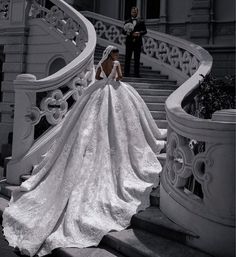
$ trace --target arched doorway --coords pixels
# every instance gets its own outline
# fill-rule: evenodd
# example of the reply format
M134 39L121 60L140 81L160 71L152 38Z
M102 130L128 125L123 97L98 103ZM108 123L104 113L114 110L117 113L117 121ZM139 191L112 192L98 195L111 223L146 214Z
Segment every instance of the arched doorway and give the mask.
M47 74L48 76L53 74L62 68L66 66L66 64L65 60L61 57L58 57L52 61L51 62L48 69L48 74Z

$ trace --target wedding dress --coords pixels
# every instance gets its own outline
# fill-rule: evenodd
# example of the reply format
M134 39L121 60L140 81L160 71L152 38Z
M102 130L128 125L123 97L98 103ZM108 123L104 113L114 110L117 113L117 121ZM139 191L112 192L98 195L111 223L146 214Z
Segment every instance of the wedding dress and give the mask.
M156 156L164 146L164 132L158 128L143 100L132 86L126 83L115 80L116 67L120 63L116 61L109 76L102 72L104 78L95 82L85 90L81 98L72 111L70 117L66 117L59 136L39 165L35 167L31 177L20 185L20 190L14 192L9 205L3 213L3 230L5 237L11 246L18 247L21 252L30 256L36 255L41 256L48 254L54 249L60 247L74 247L83 248L91 246L97 246L105 234L112 230L120 231L128 227L132 216L139 210L143 210L149 206L149 195L153 187L157 185L162 168Z

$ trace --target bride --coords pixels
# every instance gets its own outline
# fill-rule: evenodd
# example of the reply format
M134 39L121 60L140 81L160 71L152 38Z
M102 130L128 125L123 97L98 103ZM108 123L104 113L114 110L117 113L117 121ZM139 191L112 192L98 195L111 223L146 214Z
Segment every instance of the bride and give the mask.
M85 90L80 100L72 111L71 116L64 121L60 134L54 144L39 165L35 166L31 177L20 185L20 190L14 191L9 205L3 213L3 230L5 237L11 246L16 247L24 254L31 256L43 256L49 253L54 249L60 247L74 247L83 248L91 246L97 246L105 234L112 230L120 231L128 227L132 216L139 210L143 210L149 206L149 195L153 187L158 185L160 172L162 168L156 156L165 145L165 133L158 128L142 98L129 84L121 82L122 74L120 64L118 60L119 50L113 46L108 46L104 51L102 59L97 66L96 81Z

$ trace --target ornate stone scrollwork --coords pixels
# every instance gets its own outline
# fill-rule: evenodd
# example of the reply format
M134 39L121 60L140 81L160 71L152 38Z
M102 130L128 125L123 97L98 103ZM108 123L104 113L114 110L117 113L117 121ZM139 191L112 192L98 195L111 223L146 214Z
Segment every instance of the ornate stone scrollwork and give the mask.
M40 121L41 117L41 112L39 108L35 106L36 107L32 107L29 111L28 114L25 115L25 117L26 121L30 122L33 125L39 124L37 123Z
M165 63L167 61L169 54L169 50L170 52L169 45L168 47L167 43L164 42L160 42L159 45L158 51L157 53L158 59L163 60L161 61Z
M199 63L196 57L194 56L193 56L191 61L189 70L190 72L191 77L197 70L199 66Z
M156 54L157 44L153 38L146 38L144 41L144 45L143 49L146 54L151 57L155 57Z
M87 40L88 40L87 35L85 32L77 22L70 17L65 13L57 6L56 5L52 6L50 10L43 6L35 0L34 1L31 7L30 16L33 18L37 18L39 17L45 19L46 22L52 27L53 27L60 33L65 37L65 41L71 40L70 41L74 44L75 44L78 49L78 54L85 48Z
M73 40L76 36L76 33L79 29L79 25L70 18L69 18L65 24L63 25L62 29L63 33L67 39Z
M180 68L179 67L181 61L182 55L181 51L178 47L174 46L173 46L169 54L168 59L170 64L176 68Z
M189 52L185 51L183 54L181 63L180 64L181 70L187 75L189 75L189 71L191 62L192 57L191 59L191 54Z
M103 33L106 31L106 27L103 23L102 21L97 21L94 26L98 37L102 37Z
M69 89L70 88L72 92L72 96L75 101L79 100L78 99L83 93L88 84L88 80L85 77L85 72L82 72L82 73L75 77L69 85Z
M0 20L8 20L9 18L9 10L10 0L0 0Z
M45 18L47 22L51 25L55 27L59 25L62 20L63 20L64 16L63 12L56 6L53 6L50 10L46 15Z
M194 158L192 166L193 168L193 174L195 179L202 185L202 189L205 197L209 196L209 194L208 185L211 180L211 175L208 171L207 173L207 169L213 165L213 162L211 158L209 153L207 153L203 152L205 153L200 153Z
M192 175L191 162L193 157L193 153L192 152L186 144L187 144L186 139L178 135L174 132L172 132L169 138L169 140L167 150L167 159L166 163L168 172L168 177L171 182L174 186L178 188L182 188L184 187L186 183L188 178Z
M119 36L119 31L116 26L112 25L112 27L111 25L107 31L106 29L105 35L108 40L112 42L116 42L115 41Z
M60 91L59 89L52 92L47 96L49 97L44 98L41 103L41 107L42 111L44 111L47 121L51 124L54 125L58 124L62 119L66 113L68 109L68 105L66 101L63 97L61 90Z
M81 30L77 33L76 38L76 44L79 50L81 51L85 48L86 44L85 43L87 40L87 34L83 31L85 30Z
M118 37L118 44L119 42L122 46L126 46L125 45L126 36L124 34L120 33Z

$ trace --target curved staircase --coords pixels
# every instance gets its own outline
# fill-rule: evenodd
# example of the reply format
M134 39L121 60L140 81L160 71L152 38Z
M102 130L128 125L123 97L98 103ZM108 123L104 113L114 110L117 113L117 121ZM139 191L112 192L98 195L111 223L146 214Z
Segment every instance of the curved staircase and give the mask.
M204 120L196 118L185 111L192 104L198 87L199 81L203 80L201 74L206 75L211 71L212 60L208 53L200 47L181 39L157 32L149 31L144 40L144 49L142 55L141 78L130 77L122 79L135 87L143 98L160 128L166 128L168 123L168 136L167 159L165 166L165 155L158 156L164 166L164 170L161 175L161 181L160 188L154 188L150 196L150 207L143 211L133 216L130 227L120 232L113 231L105 236L97 248L81 249L72 248L62 249L57 249L49 256L62 257L184 257L196 257L225 256L220 251L227 249L228 243L224 242L223 247L215 243L219 238L226 241L218 231L222 231L227 235L231 235L232 227L232 216L228 217L227 208L231 208L231 182L228 178L234 172L231 166L227 166L228 176L222 173L224 162L220 164L217 159L222 155L220 151L231 150L233 122L223 123L220 114L215 116L213 120ZM90 83L93 63L92 59L95 46L92 36L93 30L86 27L87 22L62 1L51 0L59 9L67 12L66 18L71 17L84 28L82 33L70 29L68 35L76 35L77 49L81 46L80 42L86 34L86 42L82 42L83 48L76 59L58 73L41 80L36 80L31 76L27 78L23 76L15 81L16 92L23 100L29 92L33 92L33 98L42 91L49 93L69 85L69 94L61 95L62 100L67 101L69 96L76 96L74 100L79 100L80 87L85 87ZM52 119L54 127L46 133L50 140L46 140L44 136L34 141L33 136L35 124L35 116L39 119L46 114L42 110L35 108L34 103L21 109L20 100L16 105L22 111L14 113L20 127L26 131L16 128L20 132L31 131L30 137L27 142L27 148L23 148L23 137L15 137L19 149L15 158L9 166L12 173L8 181L4 180L0 182L0 207L1 213L7 205L12 191L18 188L19 181L29 178L32 166L36 165L60 129L61 120L57 123ZM97 33L97 45L95 55L95 65L100 58L104 45L113 44L119 47L121 55L120 60L124 64L124 39L121 34L123 22L96 14L85 12L84 15L91 20ZM205 143L206 151L193 154L190 143L195 140ZM201 199L187 187L189 180L195 185L201 186L204 197ZM222 199L218 196L219 191L227 196L223 201L225 208L222 213L227 215L222 217L218 202ZM207 229L209 224L218 229L216 234L211 232L209 238L205 239ZM55 25L66 24L59 21L57 16ZM191 222L191 217L198 218L196 223ZM16 185L8 184L9 180L13 181ZM201 248L213 255L202 252ZM24 119L25 115L29 118L30 122ZM229 154L227 163L232 159ZM28 108L32 112L27 114ZM24 127L21 122L27 123ZM161 71L156 71L156 66ZM218 177L213 176L218 173Z

